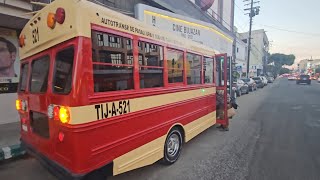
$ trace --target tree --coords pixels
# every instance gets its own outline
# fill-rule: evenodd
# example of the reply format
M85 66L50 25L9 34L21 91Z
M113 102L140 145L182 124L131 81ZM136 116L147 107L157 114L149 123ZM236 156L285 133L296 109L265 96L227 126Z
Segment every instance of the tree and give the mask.
M293 64L295 60L295 56L292 54L288 55L279 53L275 53L275 54L270 55L268 60L268 64L273 63L272 68L269 64L267 67L267 71L272 73L275 77L277 74L281 74L280 71L284 74L283 72L287 72L286 68L282 68L283 65L291 65ZM289 72L291 71L288 68Z
M291 65L293 64L295 60L295 56L292 54L288 55L279 53L275 53L275 54L270 55L268 61L269 64L273 62L274 62L275 67L276 66L278 66L282 67L284 65Z
M290 70L287 68L281 68L279 73L280 75L290 73Z

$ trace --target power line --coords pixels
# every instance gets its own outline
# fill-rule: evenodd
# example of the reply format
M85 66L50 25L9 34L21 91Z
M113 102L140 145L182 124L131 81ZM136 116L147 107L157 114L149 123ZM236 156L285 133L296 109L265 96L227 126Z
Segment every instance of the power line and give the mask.
M260 24L255 24L258 25L267 27L281 31L289 32L294 33L305 35L316 36L320 36L320 33L314 33L306 32L291 30L277 27L268 25Z

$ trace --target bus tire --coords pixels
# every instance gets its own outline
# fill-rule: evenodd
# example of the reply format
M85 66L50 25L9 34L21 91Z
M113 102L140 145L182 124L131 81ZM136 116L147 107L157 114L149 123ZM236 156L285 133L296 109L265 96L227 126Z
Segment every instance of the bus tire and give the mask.
M170 165L176 162L178 159L181 153L183 142L183 136L181 131L177 128L173 128L169 133L166 139L164 146L164 157L162 160L162 164L169 165Z

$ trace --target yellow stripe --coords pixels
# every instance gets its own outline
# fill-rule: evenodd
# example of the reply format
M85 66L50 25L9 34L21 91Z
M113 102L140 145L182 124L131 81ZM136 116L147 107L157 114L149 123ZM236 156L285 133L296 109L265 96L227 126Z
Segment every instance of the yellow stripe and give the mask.
M215 124L216 124L216 112L212 112L202 117L197 120L190 123L185 126L185 141L187 142L193 138L197 135L204 131L206 129L210 127Z
M160 159L163 158L164 152L164 148L165 140L167 135L165 135L139 147L113 160L114 165L113 170L114 176L134 169L153 164ZM183 127L185 132L185 138L186 142L192 138L199 134L216 123L216 112L212 112L190 123Z
M165 15L156 13L151 11L145 10L144 9L144 13L147 14L148 14L164 18L164 19L168 19L174 21L186 24L193 26L200 27L206 29L215 33L216 34L217 34L222 37L231 42L233 42L233 40L217 30L211 27L206 26L199 24L195 23L180 19Z
M130 112L135 112L147 109L165 105L182 101L190 99L197 98L213 94L217 91L215 87L210 87L212 88L199 89L179 92L159 95L136 98L128 100L121 100L121 102L125 102L130 101ZM98 120L97 115L97 109L94 107L99 104L84 106L76 107L70 107L71 115L71 119L70 124L78 124L90 122L96 120ZM103 103L103 107L107 103L108 103L109 111L111 108L114 103L115 109L119 109L119 101L116 101ZM99 111L99 119L101 119L101 111ZM104 113L106 113L106 108L104 108ZM119 116L118 112L115 116ZM108 116L109 119L112 116ZM128 111L128 106L127 109Z

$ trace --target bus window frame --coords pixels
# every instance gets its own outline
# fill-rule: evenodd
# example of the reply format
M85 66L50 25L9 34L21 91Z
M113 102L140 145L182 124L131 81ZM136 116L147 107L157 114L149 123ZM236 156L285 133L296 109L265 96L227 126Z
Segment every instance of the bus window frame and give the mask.
M76 60L78 57L78 47L74 41L71 41L56 48L52 49L53 51L52 56L53 54L53 60L52 65L53 63L52 70L52 74L51 91L53 94L60 95L69 95L72 91L74 89L73 86L74 85L73 83L75 71L75 66ZM74 52L73 63L72 68L71 83L71 87L70 91L66 93L58 92L54 91L54 86L55 80L54 78L56 74L56 57L58 53L64 50L69 49L69 48L73 48Z
M124 38L131 39L132 41L133 63L132 65L124 64L120 66L128 66L132 67L133 73L133 89L123 90L111 91L99 92L95 92L94 89L90 90L91 92L92 90L93 95L102 95L107 97L111 96L124 95L128 95L133 94L138 90L140 89L140 83L135 82L137 77L135 72L138 67L135 66L137 66L135 62L139 60L136 59L135 52L135 46L136 40L133 35L123 32L105 27L91 23L91 29L90 29L92 35L92 32L93 31L97 31L103 33L105 33L117 36ZM91 40L90 56L92 57L89 57L91 61L92 77L91 87L94 88L94 72L93 65L95 64L106 65L110 65L110 63L94 62L93 57L92 59L93 52L92 50L94 46L93 47L92 40L92 36L91 34L90 40Z
M136 47L139 48L138 46L138 41L148 43L156 45L161 46L163 50L162 54L163 58L163 66L157 66L159 67L153 66L140 66L139 62L137 62L138 66L137 70L139 75L139 90L143 91L144 90L153 90L162 89L168 87L168 82L166 78L168 77L166 73L167 73L166 66L167 68L167 64L165 56L166 53L165 52L166 47L165 44L160 42L145 38L141 37L139 37L135 40L137 41ZM140 88L140 67L155 68L164 70L163 71L163 86L161 87L143 88ZM137 56L139 59L139 50L138 48L138 52ZM139 61L139 60L140 59L136 60Z
M206 84L204 82L204 74L203 67L204 67L203 63L204 55L200 53L193 51L187 50L186 53L186 57L185 62L187 62L187 54L189 54L187 53L196 55L200 56L200 60L201 70L200 68L201 78L200 76L201 80L201 83L199 84L188 84L188 82L186 82L186 85L189 86L197 86ZM187 70L188 69L184 70L187 71Z
M52 76L52 67L51 69L52 63L52 49L48 49L48 50L42 52L34 56L33 56L29 59L28 60L29 64L29 68L28 85L28 90L27 92L34 95L39 95L49 93L51 88L52 88L51 86L52 80L51 82ZM45 92L32 92L30 91L32 78L32 74L33 68L32 69L33 62L43 57L45 57L48 56L49 58L49 69L48 73L47 88Z
M21 84L22 77L20 74L19 80L18 91L16 92L20 93L19 92L23 93L28 92L29 83L29 79L30 67L31 69L30 64L30 62L28 61L23 61L22 63L21 61L20 68L20 72L22 72L22 66L27 65L27 72L26 77L27 75L26 79L26 83L25 88L22 92L21 88L22 82Z
M166 69L167 75L167 79L165 80L167 83L167 87L168 87L185 86L186 84L186 49L178 48L172 48L176 46L167 46L166 49L165 53L165 57L164 58L166 62L165 62L167 66ZM183 80L184 81L180 82L169 83L168 76L169 78L168 66L167 55L169 50L173 51L182 52L183 56L183 69L182 67ZM175 68L170 68L173 69Z
M202 61L203 62L205 58L211 58L213 61L213 82L211 83L205 83L204 80L205 76L204 72L206 71L203 70L203 84L216 86L215 77L215 72L216 74L215 70L216 66L215 57L210 56L206 55L204 55ZM202 64L203 67L201 68L204 69L204 65L204 64Z
M132 39L133 41L133 53L137 55L134 58L134 62L133 66L134 70L134 74L133 78L136 83L134 85L134 89L128 90L116 91L98 92L94 92L94 83L93 78L90 77L88 87L90 87L89 93L88 95L91 103L98 103L104 101L115 101L121 99L133 98L140 97L163 94L168 93L175 92L179 92L188 90L192 90L202 88L212 87L216 85L215 83L211 84L198 84L194 86L185 84L187 83L185 67L183 68L184 74L184 81L180 83L168 83L167 60L167 50L169 49L178 51L182 51L184 55L184 61L186 61L186 52L192 52L196 54L201 54L198 52L192 51L186 48L181 47L166 43L160 40L149 39L148 37L144 37L142 36L116 30L105 27L92 23L90 31L96 31L113 34L119 36ZM140 89L140 79L138 71L139 70L138 53L138 41L142 41L147 42L158 45L163 46L164 60L164 87L146 88ZM93 46L91 36L90 39L90 46L88 61L89 59L91 67L89 73L93 73L92 54L92 50ZM215 56L205 56L210 57L215 61ZM215 69L215 63L214 66Z

